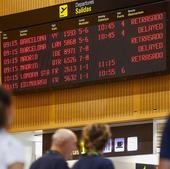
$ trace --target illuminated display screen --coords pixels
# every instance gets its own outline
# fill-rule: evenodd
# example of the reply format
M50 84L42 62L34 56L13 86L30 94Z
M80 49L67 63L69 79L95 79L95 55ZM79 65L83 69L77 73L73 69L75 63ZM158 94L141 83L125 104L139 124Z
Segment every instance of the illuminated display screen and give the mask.
M3 32L2 37L2 81L6 88L16 91L24 91L33 89L69 87L98 81L113 80L124 77L130 77L138 75L143 75L153 73L165 72L167 69L166 45L167 41L166 37L167 19L166 3L161 3L159 4L152 4L140 6L134 8L95 14L82 17L73 18L51 23L15 30Z

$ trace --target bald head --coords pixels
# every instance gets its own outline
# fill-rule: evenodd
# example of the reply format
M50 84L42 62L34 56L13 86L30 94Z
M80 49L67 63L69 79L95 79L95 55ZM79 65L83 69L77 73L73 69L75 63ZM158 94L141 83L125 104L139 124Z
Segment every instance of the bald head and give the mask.
M54 134L52 138L53 142L53 144L60 146L61 145L65 144L65 143L70 141L72 139L76 140L76 136L71 130L65 129L61 129L57 130Z
M72 153L72 151L76 149L77 139L76 135L70 130L66 129L60 129L56 131L52 137L52 149L57 151L61 153L65 158L67 161L67 159L71 159Z

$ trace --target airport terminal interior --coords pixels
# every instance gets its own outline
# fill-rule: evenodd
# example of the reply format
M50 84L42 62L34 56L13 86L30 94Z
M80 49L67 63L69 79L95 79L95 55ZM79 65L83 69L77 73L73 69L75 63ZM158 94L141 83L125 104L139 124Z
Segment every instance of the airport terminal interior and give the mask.
M69 0L0 0L0 64L0 80L2 85L13 93L14 113L13 121L9 133L23 144L26 149L26 162L25 169L29 169L32 162L39 158L50 149L51 139L53 133L58 129L65 128L73 130L78 138L79 144L77 150L73 151L73 159L68 161L68 165L72 167L84 151L83 143L81 145L81 133L84 126L94 123L101 123L108 124L111 129L112 136L103 150L103 156L109 159L113 162L116 169L156 169L159 164L159 157L162 134L170 111L170 49L169 35L170 26L169 22L170 14L170 0L79 0L75 1Z

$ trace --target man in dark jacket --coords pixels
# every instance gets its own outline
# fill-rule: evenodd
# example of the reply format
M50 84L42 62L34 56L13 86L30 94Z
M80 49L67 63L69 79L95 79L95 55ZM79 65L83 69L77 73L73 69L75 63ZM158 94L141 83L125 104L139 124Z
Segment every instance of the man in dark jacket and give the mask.
M163 134L161 147L160 158L160 162L159 169L170 169L170 117L168 120Z
M65 129L61 129L57 131L56 132L52 138L52 145L50 151L48 152L42 157L33 163L30 169L69 169L66 160L73 158L72 157L72 153L76 148L77 142L77 138L75 134L70 130Z

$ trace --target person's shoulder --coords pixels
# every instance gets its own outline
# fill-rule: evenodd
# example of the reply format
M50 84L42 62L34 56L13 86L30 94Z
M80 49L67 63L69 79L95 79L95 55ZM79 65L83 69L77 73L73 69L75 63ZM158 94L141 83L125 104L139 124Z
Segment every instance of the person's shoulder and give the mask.
M76 164L74 164L72 169L79 169L80 167L78 166L85 164L83 163L88 162L84 160L86 160L86 156L81 156L77 162L74 163Z
M31 169L35 169L39 168L44 165L48 166L46 165L48 165L50 169L51 164L52 165L54 166L57 165L55 166L61 165L58 163L64 163L63 159L58 156L55 156L47 153L45 154L41 157L37 159L37 160L33 162L30 168Z
M62 156L54 154L48 153L48 152L45 154L36 161L50 160L61 161L65 161L62 157Z
M113 162L111 160L104 158L100 158L100 163L102 167L102 168L113 169L114 169Z
M108 159L104 158L101 158L102 162L108 164L112 164L112 161Z
M30 167L30 169L34 169L37 168L37 164L38 166L41 161L43 157L41 157L39 158L32 163Z
M65 159L60 155L52 154L48 153L46 154L41 158L39 159L42 161L49 161L49 163L55 163L57 166L57 164L60 165L66 165L67 163Z
M44 155L44 159L45 158L55 159L57 161L66 162L64 158L62 158L64 157L59 154L50 154L46 153L48 154Z
M69 169L68 165L65 159L60 155L54 157L55 160L53 160L54 164L55 164L56 168Z
M165 128L163 133L163 138L165 138L163 141L166 141L168 137L168 143L170 138L169 132L170 132L170 117L168 119L166 123ZM166 138L165 137L166 137Z
M102 157L98 157L97 160L101 161L103 163L109 163L111 161L109 159Z
M166 124L170 129L170 116L167 121L167 124Z
M170 133L169 135L170 131L170 117L169 117L164 130L162 139L161 148L160 155L160 159L168 159L169 161L170 157Z

